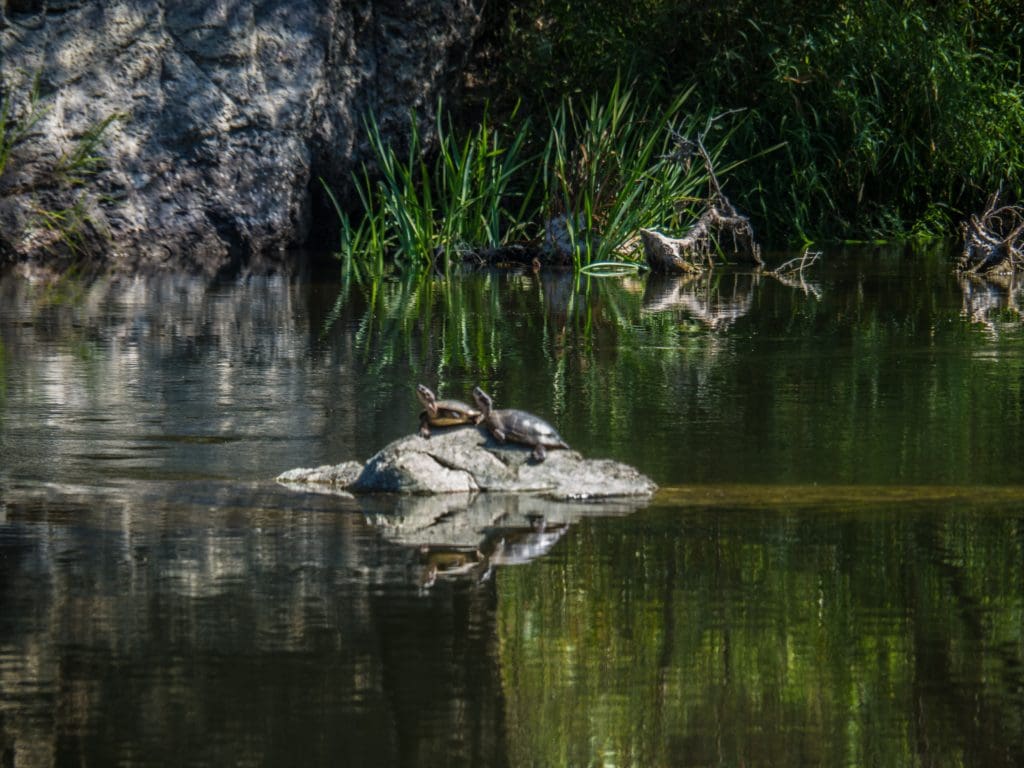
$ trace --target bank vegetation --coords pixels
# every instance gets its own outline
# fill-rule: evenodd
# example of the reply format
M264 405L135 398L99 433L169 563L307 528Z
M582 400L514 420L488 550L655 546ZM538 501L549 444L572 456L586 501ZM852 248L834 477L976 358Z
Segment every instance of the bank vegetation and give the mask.
M1024 86L1020 77L1024 20L1013 1L932 3L918 0L823 4L794 0L721 4L659 0L600 0L580 5L559 0L531 0L491 7L492 23L464 85L458 107L445 113L438 152L427 151L415 131L402 151L383 144L368 118L377 162L356 180L359 204L340 207L343 252L379 267L387 259L447 266L467 258L573 263L576 267L640 258L640 231L649 228L670 236L685 236L722 201L752 225L751 243L786 246L817 241L905 240L950 237L1001 188L1004 201L1024 198ZM678 163L679 139L704 138L712 163ZM713 258L729 258L729 245L711 237L707 250Z

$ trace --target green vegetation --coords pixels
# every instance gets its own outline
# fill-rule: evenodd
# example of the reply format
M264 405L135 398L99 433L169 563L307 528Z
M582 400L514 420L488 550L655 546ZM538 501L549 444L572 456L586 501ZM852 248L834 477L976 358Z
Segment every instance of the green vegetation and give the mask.
M380 270L391 256L400 266L435 262L516 242L541 243L549 221L564 229L577 270L597 261L629 259L630 236L645 225L679 233L695 221L703 181L697 171L669 159L672 129L689 136L716 115L737 113L708 146L731 202L753 218L758 238L778 244L823 240L869 241L946 236L1001 185L1008 201L1024 195L1024 88L1021 77L1024 20L1015 1L932 3L921 0L873 0L860 4L823 4L799 0L713 4L659 0L597 0L586 5L557 0L529 0L493 10L502 23L485 58L500 63L475 79L488 84L470 91L468 116L490 102L482 120L461 132L447 116L439 122L440 148L434 153L424 146L414 118L407 155L386 146L372 120L367 129L377 158L357 181L361 210L342 212L342 252Z
M859 252L858 267L834 276L834 251L806 281L773 279L721 268L692 279L626 276L615 280L589 279L585 273L479 273L448 279L413 269L397 279L347 276L332 311L325 313L325 340L353 327L352 344L373 385L361 394L366 408L387 410L390 397L419 379L466 398L472 385L483 381L500 403L526 404L556 424L571 446L638 465L660 483L683 477L692 482L979 483L1017 482L1021 472L1008 473L1004 456L1024 451L1024 431L1016 430L1024 401L1020 287L956 278L940 247L908 259L903 248L889 248L883 255Z
M495 247L513 239L522 228L531 190L513 187L526 161L522 151L528 128L524 123L508 140L485 116L478 127L463 139L442 119L438 119L439 150L431 161L421 140L418 117L412 116L408 151L404 159L382 139L378 125L371 117L366 126L376 161L375 169L365 169L362 178L355 181L362 207L356 224L335 204L341 219L341 255L374 265L374 271L379 272L387 255L401 265L432 263L437 255L456 256L468 249ZM518 211L510 210L517 196L521 200Z
M45 114L47 110L40 105L39 98L38 84L36 84L30 93L27 113L20 119L13 119L13 101L10 95L5 96L0 103L0 177L4 173L12 151L17 144L26 138L34 127Z
M1016 0L933 2L914 0L827 4L803 0L741 1L723 4L673 0L598 0L585 4L549 0L509 3L506 27L498 34L501 74L492 81L492 99L515 93L527 112L543 113L545 104L570 92L601 93L622 67L669 103L675 93L692 88L699 112L710 114L741 107L747 116L727 146L732 159L756 158L730 176L728 195L742 209L755 216L759 233L778 243L803 239L866 239L947 234L969 212L981 209L987 195L1003 184L1011 200L1024 194L1024 87L1021 76L1024 19ZM785 149L765 154L764 149L781 143Z
M371 119L366 126L376 163L355 180L361 207L354 221L328 190L341 222L341 256L378 274L392 258L399 267L433 265L440 258L445 269L468 254L518 243L540 244L547 222L557 221L565 230L576 269L598 262L635 258L635 234L641 226L681 230L697 214L692 210L707 189L706 168L673 157L673 136L716 130L711 156L719 157L730 134L686 112L691 93L685 90L666 105L639 96L616 80L605 98L565 98L541 121L529 121L513 112L503 126L493 125L487 116L466 136L460 136L450 122L438 121L439 148L428 154L413 115L408 152L402 157L383 141L378 126ZM544 125L544 132L534 131L534 125Z

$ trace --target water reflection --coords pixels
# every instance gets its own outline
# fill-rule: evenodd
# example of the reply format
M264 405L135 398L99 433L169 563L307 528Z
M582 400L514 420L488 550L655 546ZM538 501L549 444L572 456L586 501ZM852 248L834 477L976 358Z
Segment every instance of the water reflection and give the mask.
M369 522L378 528L387 541L417 551L422 571L417 578L420 586L430 586L439 574L448 577L463 576L473 580L488 578L496 566L519 565L546 554L571 526L586 518L627 515L648 505L647 499L578 503L562 501L552 502L541 497L519 494L482 493L478 494L447 494L430 497L406 496L397 498L374 496L360 498L359 504Z
M993 337L998 336L1001 330L1017 331L1020 327L1022 318L1021 307L1024 285L1016 273L1004 274L980 275L965 273L960 275L960 286L963 296L963 314L973 322L984 325Z
M154 485L80 498L66 492L58 505L32 493L9 500L7 517L0 529L0 751L17 764L65 764L83 758L98 764L333 764L372 765L503 764L503 725L495 660L494 586L438 583L425 595L412 585L420 564L418 552L381 539L356 509L339 509L333 499L299 496L281 489L189 484L170 488Z
M709 272L698 275L680 276L652 275L646 280L642 310L649 313L660 313L668 311L680 312L711 330L724 331L738 319L748 314L759 279L757 273L744 273L724 274L720 272Z
M934 504L890 506L823 505L804 515L782 507L761 507L740 515L728 507L652 508L633 517L574 529L555 559L540 561L534 570L504 570L499 581L499 631L502 638L502 676L512 764L729 765L1016 765L1024 745L1024 634L1021 623L1024 531L1019 503L1005 508Z
M943 260L865 253L851 260L824 259L803 287L756 275L722 273L714 281L586 280L562 274L431 277L364 283L276 276L221 283L169 276L33 282L0 276L0 765L109 764L629 765L848 764L1013 765L1024 751L1023 573L1024 340L1016 285L964 285ZM482 382L502 401L542 413L583 454L630 462L670 490L653 507L568 505L500 495L422 499L312 494L278 486L270 480L288 468L363 459L418 426L414 385L421 380L455 396ZM957 489L907 494L910 485Z

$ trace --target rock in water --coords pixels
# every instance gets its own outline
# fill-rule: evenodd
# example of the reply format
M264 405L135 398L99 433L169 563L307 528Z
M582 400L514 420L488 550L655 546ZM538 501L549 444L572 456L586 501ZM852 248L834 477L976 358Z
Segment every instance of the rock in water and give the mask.
M570 450L552 451L543 463L530 462L531 450L528 446L498 443L483 427L473 426L435 432L429 439L411 435L392 442L367 461L357 477L342 487L353 492L393 492L415 494L434 494L480 492L537 494L560 500L650 496L657 488L654 482L630 466L606 459L585 459L578 452ZM308 470L296 469L281 475L278 480L290 482L322 483L325 476L338 476L322 467ZM355 475L349 462L346 478Z

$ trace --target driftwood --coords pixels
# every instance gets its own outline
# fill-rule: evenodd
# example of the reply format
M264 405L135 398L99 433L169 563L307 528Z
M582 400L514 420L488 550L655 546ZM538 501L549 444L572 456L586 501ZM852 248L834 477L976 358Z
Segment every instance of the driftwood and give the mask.
M752 225L747 217L739 213L721 190L710 156L703 143L703 138L713 119L695 141L674 133L676 149L672 156L688 167L694 156L698 156L705 167L709 181L709 191L704 210L691 230L683 238L671 238L652 230L640 230L647 262L653 271L673 273L698 272L713 266L716 253L725 252L746 262L762 266L761 250L754 238Z
M788 260L774 270L762 272L764 276L774 278L787 287L799 289L808 295L812 295L820 300L822 291L819 286L805 278L805 270L816 263L821 257L821 252L816 252L806 249L801 256Z
M960 271L975 274L1010 273L1024 268L1024 205L1001 205L999 201L1000 193L996 192L990 197L986 208L981 215L973 215L962 225L963 249L958 265Z

